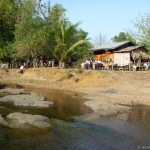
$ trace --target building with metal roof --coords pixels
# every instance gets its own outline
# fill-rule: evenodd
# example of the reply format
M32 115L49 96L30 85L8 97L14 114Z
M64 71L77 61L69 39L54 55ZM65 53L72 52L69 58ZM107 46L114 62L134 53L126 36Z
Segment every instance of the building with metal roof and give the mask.
M102 45L98 47L90 49L91 51L95 51L106 50L113 50L118 49L124 46L126 47L127 46L132 46L136 45L129 41L125 41L123 42L119 42L108 44Z
M95 60L99 60L104 62L104 64L111 67L115 64L116 64L122 67L123 66L128 66L132 65L129 63L133 62L131 63L138 66L141 66L144 59L144 61L146 60L145 58L149 59L147 52L146 48L143 46L138 46L133 43L129 41L126 41L122 42L118 42L110 44L102 45L96 48L93 48L89 50L93 51L94 56Z

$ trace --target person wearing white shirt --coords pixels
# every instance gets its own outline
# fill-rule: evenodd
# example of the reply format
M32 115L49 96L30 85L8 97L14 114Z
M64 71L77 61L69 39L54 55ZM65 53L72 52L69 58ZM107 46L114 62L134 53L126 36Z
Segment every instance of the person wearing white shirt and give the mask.
M24 70L24 66L22 65L21 65L19 73L23 74Z

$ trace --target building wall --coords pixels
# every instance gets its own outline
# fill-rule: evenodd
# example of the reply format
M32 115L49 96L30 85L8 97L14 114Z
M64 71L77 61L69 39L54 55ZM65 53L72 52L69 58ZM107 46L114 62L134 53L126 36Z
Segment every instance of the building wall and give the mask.
M114 64L117 64L119 66L125 66L130 64L130 52L125 52L127 53L114 53Z
M112 65L114 60L114 55L111 51L111 53L107 53L103 54L94 55L95 60L99 60L105 63L106 58L110 58L112 60L106 64L111 65Z

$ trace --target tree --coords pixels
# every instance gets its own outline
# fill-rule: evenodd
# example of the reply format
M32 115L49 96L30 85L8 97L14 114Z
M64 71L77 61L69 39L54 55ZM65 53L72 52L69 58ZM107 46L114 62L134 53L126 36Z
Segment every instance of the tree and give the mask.
M81 45L86 42L84 41L86 40L80 39L81 40L76 40L75 36L77 35L76 30L77 26L78 28L79 23L73 24L75 25L69 24L68 23L66 20L62 20L60 23L60 30L61 28L60 32L57 33L56 38L57 46L56 44L55 51L57 56L59 60L59 67L64 67L64 63L66 59L68 54L73 51L80 45Z
M15 23L17 10L15 0L0 0L0 60L3 62L9 62L12 60L11 55L12 57L13 50L12 45L14 41L14 37Z
M20 8L20 12L21 16L19 16L19 21L16 25L15 36L16 41L15 42L15 47L17 51L16 55L15 56L16 58L20 58L24 59L28 57L33 57L31 58L37 61L37 59L39 55L43 55L45 48L47 45L47 30L45 22L41 17L37 9L38 4L30 1L26 1Z
M83 29L78 29L79 23L73 24L69 21L65 15L65 10L60 4L56 4L52 7L41 4L41 0L37 2L30 0L27 1L23 0L0 0L0 59L4 61L9 62L13 60L18 62L21 61L25 61L30 58L36 60L40 57L47 59L56 59L56 61L60 60L60 62L66 62L67 60L71 60L75 58L82 58L82 55L86 55L87 49L90 44L85 42L88 33L82 30Z
M86 41L86 42L81 45L79 45L79 46L74 49L76 50L71 51L67 56L66 60L67 60L66 62L68 66L70 66L75 67L80 66L81 62L82 62L86 59L92 59L93 57L93 53L87 49L92 48L92 44L88 41L89 39L87 38L88 32L83 31L85 30L79 29L80 30L76 31L77 32L75 38L76 41L83 39Z
M47 59L53 59L57 60L58 58L56 54L55 53L55 46L57 45L56 38L56 33L57 35L59 31L60 33L61 28L60 30L60 24L62 17L64 14L66 10L61 6L63 5L57 4L56 4L52 7L48 6L48 12L49 12L47 17L45 17L45 22L47 30L47 44L46 53Z
M130 30L126 32L126 34L128 41L130 41L135 44L137 44L136 37L136 35Z
M104 44L108 43L107 40L106 35L102 35L102 33L98 33L100 34L96 37L95 36L94 43L95 47L100 46Z
M112 39L112 41L115 42L120 42L127 41L131 41L131 42L136 44L136 39L134 34L130 29L129 31L125 33L126 32L120 32L118 36L116 34Z
M120 32L118 36L116 34L112 39L113 42L118 42L127 41L128 39L127 34L124 32Z
M138 44L145 46L146 46L146 47L149 51L150 54L150 15L146 15L148 16L140 16L140 18L136 20L136 22L134 24L135 29L137 29L136 36Z

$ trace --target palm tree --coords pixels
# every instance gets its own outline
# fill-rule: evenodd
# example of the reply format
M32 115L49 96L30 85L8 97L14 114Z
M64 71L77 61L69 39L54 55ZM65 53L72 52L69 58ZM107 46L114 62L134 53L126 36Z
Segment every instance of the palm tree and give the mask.
M68 23L67 21L63 20L60 23L60 30L61 31L57 32L56 37L56 42L57 44L55 48L55 54L56 56L59 60L59 66L60 68L64 68L65 63L64 63L68 55L76 49L74 48L76 48L80 45L86 42L84 41L86 40L81 39L79 40L78 41L76 37L78 32L77 33L77 28L80 23L77 23L73 25L69 24Z

